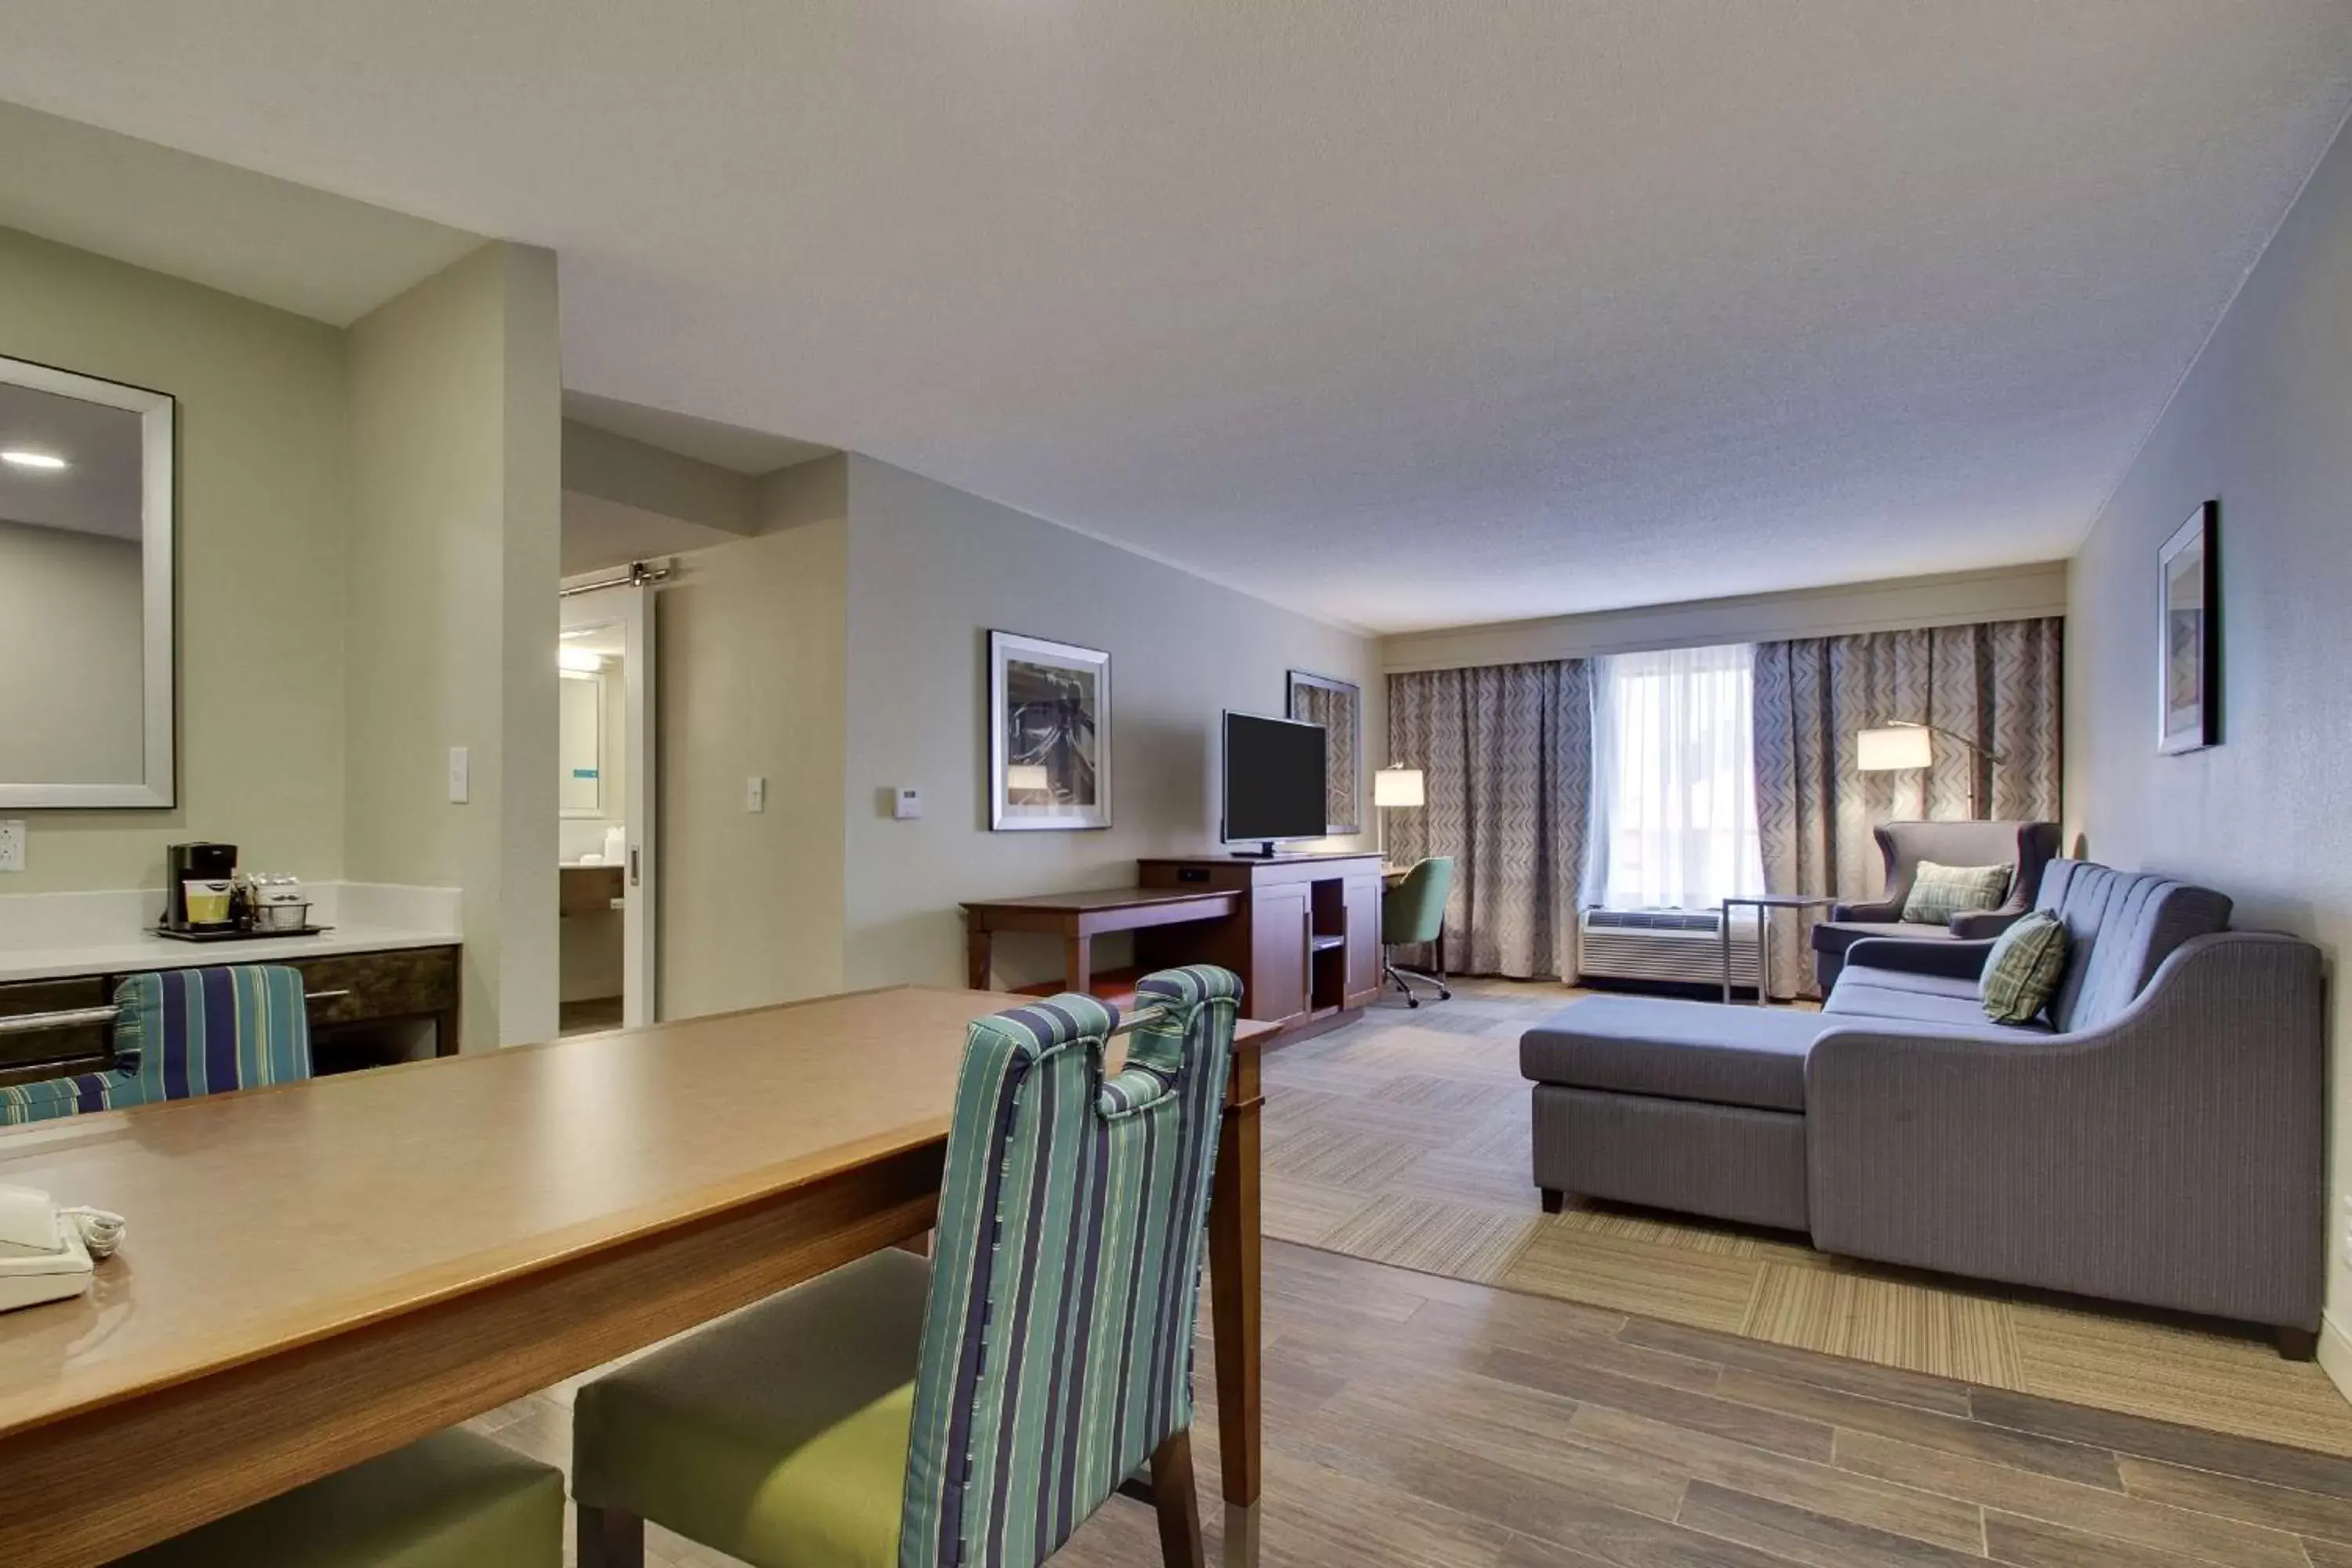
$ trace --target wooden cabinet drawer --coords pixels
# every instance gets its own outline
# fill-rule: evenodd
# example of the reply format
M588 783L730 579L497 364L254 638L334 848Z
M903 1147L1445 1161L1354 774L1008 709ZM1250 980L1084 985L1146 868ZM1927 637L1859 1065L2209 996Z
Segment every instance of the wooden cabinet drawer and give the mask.
M457 1006L458 995L457 947L436 947L349 954L301 961L295 964L304 976L310 1026L314 1029L338 1025L436 1014Z
M58 1075L71 1068L30 1068L27 1064L76 1063L100 1064L110 1055L110 1026L102 1024L63 1028L46 1028L21 1034L0 1034L0 1082ZM0 1017L103 1006L110 1002L111 984L102 977L93 976L0 984Z

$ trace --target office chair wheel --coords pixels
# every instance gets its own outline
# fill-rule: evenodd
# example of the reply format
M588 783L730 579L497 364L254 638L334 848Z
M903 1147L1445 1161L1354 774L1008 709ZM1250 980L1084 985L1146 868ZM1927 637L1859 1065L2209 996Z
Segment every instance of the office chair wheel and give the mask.
M1421 1005L1421 999L1408 991L1406 999L1409 1008L1417 1009Z
M1451 990L1442 985L1439 990L1439 1000L1451 1000L1453 995Z

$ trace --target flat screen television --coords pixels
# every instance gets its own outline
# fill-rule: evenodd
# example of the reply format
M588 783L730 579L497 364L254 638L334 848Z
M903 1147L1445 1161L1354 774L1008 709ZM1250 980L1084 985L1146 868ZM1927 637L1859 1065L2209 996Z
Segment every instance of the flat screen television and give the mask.
M1228 842L1257 842L1263 847L1257 853L1271 857L1276 842L1322 837L1327 828L1325 729L1320 725L1227 711L1223 715L1223 839Z

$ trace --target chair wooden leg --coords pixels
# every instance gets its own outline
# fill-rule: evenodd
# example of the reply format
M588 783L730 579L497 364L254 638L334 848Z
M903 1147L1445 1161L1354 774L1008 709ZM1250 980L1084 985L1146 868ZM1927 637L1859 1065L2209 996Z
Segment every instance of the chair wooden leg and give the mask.
M576 1561L579 1568L645 1568L644 1521L636 1515L581 1504L576 1504Z
M1154 1452L1151 1458L1152 1489L1165 1568L1204 1568L1204 1545L1191 1450L1189 1427L1171 1434Z
M1541 1188L1540 1192L1542 1211L1548 1215L1557 1215L1564 1212L1566 1194L1562 1190Z
M2285 1360L2308 1362L2317 1359L2318 1336L2316 1331L2292 1327L2281 1326L2273 1329L2274 1342L2279 1354Z

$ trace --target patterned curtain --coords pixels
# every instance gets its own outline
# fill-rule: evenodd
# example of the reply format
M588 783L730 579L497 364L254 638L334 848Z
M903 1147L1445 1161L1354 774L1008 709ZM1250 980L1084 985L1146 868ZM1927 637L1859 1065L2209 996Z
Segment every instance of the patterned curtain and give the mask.
M1574 978L1579 878L1584 857L1591 752L1589 670L1583 660L1396 674L1389 683L1390 755L1394 762L1423 770L1426 805L1387 812L1389 859L1402 864L1431 854L1454 858L1457 871L1446 913L1445 962L1454 972L1521 978Z
M1866 899L1878 892L1880 859L1871 829L1885 820L1966 817L1973 770L1981 816L1990 819L2056 820L2060 813L2063 618L2046 618L1766 643L1756 647L1754 681L1757 800L1768 891ZM1966 736L2002 761L1993 764L1938 737L1932 768L1916 773L1860 773L1856 766L1856 732L1897 720L1928 722ZM1775 990L1790 975L1807 994L1816 990L1808 932L1826 910L1775 917Z

